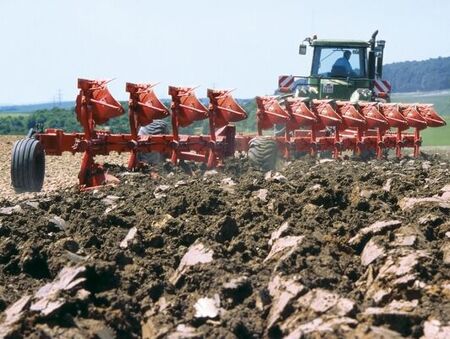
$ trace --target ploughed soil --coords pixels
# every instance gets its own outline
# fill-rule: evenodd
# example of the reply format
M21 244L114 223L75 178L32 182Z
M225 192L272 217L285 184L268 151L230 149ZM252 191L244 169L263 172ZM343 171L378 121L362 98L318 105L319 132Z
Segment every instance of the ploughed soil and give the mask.
M82 192L75 187L0 201L0 337L74 337L82 338L147 337L193 338L210 337L243 338L256 337L397 337L449 337L450 331L450 162L437 156L417 160L411 159L361 162L303 159L284 164L277 172L261 173L249 167L246 159L228 160L224 168L216 171L206 171L200 167L173 168L167 165L130 174L120 167L111 165L109 170L121 180L120 185Z

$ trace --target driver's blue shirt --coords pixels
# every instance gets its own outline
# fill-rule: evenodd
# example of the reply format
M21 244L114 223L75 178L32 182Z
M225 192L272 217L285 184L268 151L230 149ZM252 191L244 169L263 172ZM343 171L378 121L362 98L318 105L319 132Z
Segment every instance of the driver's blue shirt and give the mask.
M337 59L334 64L333 66L342 67L344 68L346 73L348 74L352 72L353 71L351 65L347 59L348 58L342 57L338 59Z

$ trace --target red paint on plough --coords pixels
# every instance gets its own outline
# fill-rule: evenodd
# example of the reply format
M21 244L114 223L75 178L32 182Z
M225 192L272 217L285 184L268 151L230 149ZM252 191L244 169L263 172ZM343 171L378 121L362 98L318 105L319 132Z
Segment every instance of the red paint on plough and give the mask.
M332 151L334 158L338 158L343 151L352 151L356 154L361 154L365 151L375 151L378 158L382 157L384 149L395 149L397 158L402 156L401 148L414 148L414 157L419 156L421 142L420 131L428 127L440 127L447 123L435 112L432 105L416 104L394 104L367 102L354 103L347 101L321 100L297 97L286 99L284 103L279 102L277 96L256 97L257 109L257 123L258 135L262 135L262 130L274 128L277 124L285 127L285 136L276 138L280 147L288 158L292 151L301 152L306 152L314 156L319 151ZM411 128L414 132L407 132Z
M95 187L117 179L109 176L101 165L95 162L95 155L106 155L112 152L130 152L128 167L131 171L139 167L138 153L156 152L167 155L174 165L186 160L205 163L209 169L221 165L226 157L233 156L235 152L246 152L249 148L249 140L255 136L236 135L234 123L247 118L247 114L231 95L230 91L208 89L207 94L209 105L204 105L195 95L193 88L169 86L169 93L172 99L169 109L158 99L153 90L154 85L126 83L126 90L129 94L129 112L130 134L116 134L103 130L99 130L97 126L125 113L123 107L112 96L108 90L106 81L78 79L80 92L75 103L77 118L83 128L83 133L69 133L56 129L48 129L41 133L35 133L33 137L41 143L47 155L60 155L64 152L83 153L78 182L82 188ZM374 151L379 159L383 156L383 149L395 149L397 157L401 157L401 148L414 147L414 155L418 156L421 143L420 131L427 127L437 127L445 125L445 121L435 112L432 105L418 104L394 104L324 100L293 97L280 101L279 96L256 97L257 111L257 135L262 135L263 131L278 125L285 126L284 136L273 136L285 157L289 158L296 152L306 152L315 157L318 152L331 151L336 159L345 151L352 151L356 154L362 154L366 151ZM165 135L138 135L139 128L149 124L155 119L161 119L171 116L172 133ZM205 135L180 135L180 128L189 126L196 121L209 120L209 133Z

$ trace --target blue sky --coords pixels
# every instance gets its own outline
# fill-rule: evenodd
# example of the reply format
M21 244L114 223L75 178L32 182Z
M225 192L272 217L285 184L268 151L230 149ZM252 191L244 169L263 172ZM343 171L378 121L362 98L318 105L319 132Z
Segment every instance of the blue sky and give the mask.
M324 38L338 38L369 39L374 30L379 29L379 38L387 40L385 62L427 59L431 57L450 56L450 1L438 0L316 1L281 0L277 1L259 0L193 1L95 0L1 0L0 7L1 50L0 55L0 104L16 104L52 101L60 89L63 100L74 100L77 92L76 81L77 77L106 79L117 78L110 86L113 95L122 100L126 99L125 82L161 82L156 91L162 97L167 97L167 85L190 86L200 85L197 96L204 96L208 87L236 89L235 96L241 98L273 93L279 74L306 74L310 67L309 57L298 56L298 46L303 38L315 34Z

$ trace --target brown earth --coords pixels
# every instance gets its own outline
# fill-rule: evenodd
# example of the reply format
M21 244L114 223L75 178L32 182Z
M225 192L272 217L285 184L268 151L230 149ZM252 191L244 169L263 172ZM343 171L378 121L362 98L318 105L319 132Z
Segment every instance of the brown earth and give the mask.
M418 160L410 159L368 162L299 160L286 164L276 173L260 173L249 168L245 159L230 160L221 171L204 171L197 167L189 174L167 165L158 169L158 176L150 168L141 173L129 173L117 166L109 167L122 181L120 185L81 193L74 187L32 196L20 196L0 201L0 270L0 333L7 337L33 336L38 337L168 337L172 338L227 337L369 337L374 338L402 336L449 337L450 328L450 162L439 157Z

